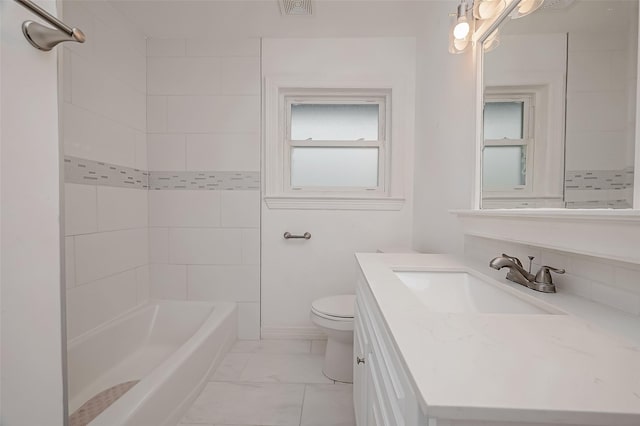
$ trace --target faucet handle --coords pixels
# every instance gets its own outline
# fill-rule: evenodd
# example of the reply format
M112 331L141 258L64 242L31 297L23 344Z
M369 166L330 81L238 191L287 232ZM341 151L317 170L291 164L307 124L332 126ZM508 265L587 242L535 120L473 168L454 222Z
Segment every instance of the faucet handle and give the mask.
M509 254L502 253L502 256L509 259L518 265L518 266L522 267L523 266L521 262L517 257L508 255Z
M552 278L550 271L560 274L564 274L566 270L556 268L549 266L542 266L535 276L535 283L551 284L553 283Z

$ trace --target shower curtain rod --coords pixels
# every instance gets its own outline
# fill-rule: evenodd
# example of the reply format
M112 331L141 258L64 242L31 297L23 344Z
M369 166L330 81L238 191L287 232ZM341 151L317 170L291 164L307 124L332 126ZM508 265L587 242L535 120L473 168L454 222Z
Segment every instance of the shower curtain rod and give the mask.
M22 26L23 33L29 42L35 47L40 50L49 51L59 43L69 41L84 43L86 39L85 35L80 29L71 27L67 25L30 0L15 0L15 1L53 26L55 29L50 28L30 20L23 23Z

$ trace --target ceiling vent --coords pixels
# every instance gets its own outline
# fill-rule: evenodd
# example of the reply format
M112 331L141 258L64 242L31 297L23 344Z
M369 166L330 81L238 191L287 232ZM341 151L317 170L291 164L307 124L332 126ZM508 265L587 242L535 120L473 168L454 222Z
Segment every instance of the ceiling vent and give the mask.
M279 0L280 9L282 16L307 15L312 15L312 5L311 0Z
M542 9L547 10L558 10L565 9L572 5L573 1L575 0L545 0L544 5L543 3Z

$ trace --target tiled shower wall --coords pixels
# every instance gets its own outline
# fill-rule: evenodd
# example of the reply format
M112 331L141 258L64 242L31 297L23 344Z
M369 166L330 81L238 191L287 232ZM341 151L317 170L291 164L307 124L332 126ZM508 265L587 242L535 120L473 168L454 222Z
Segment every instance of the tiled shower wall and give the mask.
M594 29L589 33L579 33L573 32L569 33L568 54L566 157L565 198L568 208L631 208L633 196L633 169L635 126L635 107L637 55L637 26L626 23L616 28L616 32Z
M528 267L528 256L535 256L532 270L536 271L542 265L552 266L565 269L567 274L561 275L553 274L553 279L559 292L571 293L620 310L633 315L640 315L640 264L634 264L615 261L521 244L501 241L466 235L464 252L467 258L487 266L491 259L503 253L518 257Z
M238 302L239 320L238 337L246 339L259 338L260 310L260 244L259 239L260 209L260 43L258 39L215 41L149 39L147 45L147 89L148 168L150 172L149 204L151 296L157 298L228 301Z
M149 289L148 246L148 192L143 183L146 164L146 54L145 37L128 24L125 17L106 2L87 2L69 1L63 3L62 12L65 20L83 29L89 36L85 44L65 44L63 52L62 83L62 132L65 156L65 230L68 339L89 330L148 299Z

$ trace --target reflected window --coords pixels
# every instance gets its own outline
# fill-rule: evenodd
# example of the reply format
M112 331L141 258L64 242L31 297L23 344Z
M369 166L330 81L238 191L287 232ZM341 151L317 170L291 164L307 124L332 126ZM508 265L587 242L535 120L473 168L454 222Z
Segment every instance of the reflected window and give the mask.
M533 169L532 165L534 144L534 110L533 106L534 94L510 94L502 93L498 95L485 94L483 129L484 141L482 171L482 186L483 192L507 196L511 193L531 190L533 178Z

